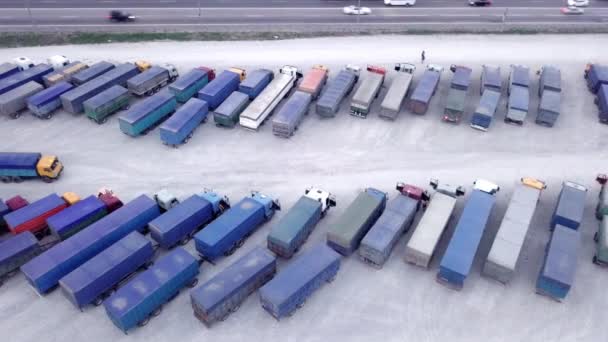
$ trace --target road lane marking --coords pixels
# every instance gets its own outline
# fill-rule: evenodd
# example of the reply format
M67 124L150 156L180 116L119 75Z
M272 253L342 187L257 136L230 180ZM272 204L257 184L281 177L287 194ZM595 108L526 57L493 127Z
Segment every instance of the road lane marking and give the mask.
M72 19L80 17L78 16L62 16L59 18L68 19Z

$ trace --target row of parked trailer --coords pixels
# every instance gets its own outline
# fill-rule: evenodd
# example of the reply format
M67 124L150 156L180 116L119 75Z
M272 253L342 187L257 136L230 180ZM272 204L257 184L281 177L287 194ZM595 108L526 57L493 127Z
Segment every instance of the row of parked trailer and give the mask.
M6 278L20 269L31 286L42 295L59 287L68 300L81 310L90 304L103 305L111 321L125 332L159 314L162 306L186 287L196 285L200 264L229 256L280 209L278 201L255 191L231 206L228 198L207 189L180 202L166 190L155 194L153 198L142 195L124 204L109 190L101 190L98 195L81 199L73 193L52 194L31 203L18 196L0 204L0 218L14 236L0 243L0 277ZM431 180L432 193L416 186L397 183L398 194L389 200L385 192L372 188L363 190L337 219L333 220L327 233L327 244L319 244L298 253L317 224L337 202L332 194L319 188L310 188L271 229L267 237L267 249L256 247L190 293L194 315L207 325L223 320L251 294L258 290L262 307L277 319L292 315L323 283L332 281L339 270L341 257L356 253L361 260L375 268L382 268L405 231L414 230L405 248L405 261L416 266L429 269L459 197L465 195L465 189ZM582 185L567 181L563 183L549 226L551 234L536 283L536 291L559 301L564 299L573 284L587 189ZM495 203L499 186L485 180L477 180L467 199L452 236L440 261L436 280L452 288L460 289L464 286ZM502 283L508 283L514 276L528 230L545 183L531 178L523 178L515 188L481 273ZM592 261L601 265L608 264L608 200L605 175L596 179L603 185L595 214L601 222L595 238L598 248ZM191 239L195 240L197 258L180 247ZM289 259L295 255L294 260L277 270L277 257ZM412 225L419 212L423 212L416 228ZM157 248L168 251L158 257Z

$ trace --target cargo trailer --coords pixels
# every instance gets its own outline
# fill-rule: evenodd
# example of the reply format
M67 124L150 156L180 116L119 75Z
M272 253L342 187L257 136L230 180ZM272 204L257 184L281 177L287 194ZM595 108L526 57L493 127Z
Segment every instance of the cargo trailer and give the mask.
M335 197L329 192L313 187L305 190L305 193L271 230L267 238L267 248L282 258L291 258L300 248L306 241L314 229L316 225L326 214L329 209L336 205Z
M63 294L76 308L81 309L90 304L97 306L101 305L104 299L108 297L110 292L117 289L119 284L125 281L129 276L151 264L154 252L151 242L138 232L134 231L110 246L59 280L59 284Z
M43 84L42 76L50 73L53 69L49 65L43 64L38 64L38 65L23 71L18 72L0 80L0 95L4 94L14 89L31 82L35 82L39 84Z
M149 269L137 275L108 298L104 303L106 313L115 326L125 333L136 326L143 326L147 324L149 319L160 314L163 305L176 297L184 287L194 287L197 283L197 276L199 272L199 261L182 248L176 248L158 259Z
M526 236L542 191L547 187L544 182L533 178L522 178L521 183L516 186L489 253L481 273L504 284L508 283L513 277Z
M561 93L556 91L546 90L541 97L535 122L536 124L543 125L550 127L554 125L561 111Z
M405 234L411 227L417 212L426 202L429 198L428 193L424 190L418 187L411 185L402 183L398 183L396 187L400 194L386 203L386 208L376 222L365 235L361 241L360 247L358 251L359 257L362 261L376 268L381 268L389 258L394 247L403 234Z
M598 202L595 211L596 218L601 221L605 215L608 215L608 186L606 186L608 179L608 175L604 174L600 174L596 177L596 181L601 185L601 188L598 197ZM8 206L8 200L7 203Z
M187 73L178 78L176 81L169 85L168 89L175 96L178 103L185 103L194 96L207 84L211 81L209 71L198 69L192 69Z
M578 230L583 218L587 188L580 184L569 181L565 181L562 186L552 217L550 226L552 230L558 224L571 229Z
M99 220L68 239L57 244L21 267L22 272L28 281L38 293L43 294L48 292L58 285L58 281L66 275L133 231L143 232L149 222L160 215L159 207L152 199L145 195L141 195L110 214Z
M408 72L397 72L394 76L380 107L381 108L379 116L386 119L395 120L400 112L403 102L407 95L413 79L413 74Z
M608 85L602 85L598 91L596 96L595 102L598 108L598 116L600 123L608 124Z
M87 64L77 61L75 61L58 70L44 76L43 77L43 82L46 87L50 87L61 82L70 82L73 75L78 73L88 68Z
M441 71L431 69L427 68L424 72L418 83L414 89L407 103L408 109L413 113L422 115L426 113L430 104L431 100L435 93L439 83L441 74Z
M202 285L196 288L190 292L191 303L195 317L208 326L216 322L225 320L230 313L235 312L244 301L273 277L276 271L276 257L261 247L256 247Z
M5 215L4 218L11 233L14 234L18 234L26 231L43 234L48 227L46 219L60 212L69 206L65 199L53 193L42 198L20 209Z
M486 65L482 65L482 71L480 79L480 95L484 95L483 94L485 90L491 90L500 94L502 90L502 85L501 72L500 67L496 66Z
M368 72L365 78L359 85L351 100L350 110L350 114L357 117L366 118L372 104L374 100L378 97L385 78L386 72L385 68L374 66L368 66L367 69Z
M380 216L385 208L387 194L381 191L373 188L367 188L357 196L338 220L329 229L327 236L327 244L339 253L343 255L347 256L355 252L364 236Z
M0 242L0 287L4 280L14 275L21 266L36 256L41 253L42 249L34 235L29 230Z
M199 194L196 194L181 202L152 221L148 225L151 238L157 242L161 248L169 249L178 244L184 245L191 239L193 235L210 222L219 216L230 207L228 198L211 191L205 191Z
M157 92L166 85L175 81L179 75L176 67L170 64L168 64L163 67L154 66L131 78L127 82L127 89L133 94L137 96L149 96Z
M334 117L339 109L340 105L345 97L351 92L359 77L360 69L358 68L348 66L340 71L337 76L332 79L319 98L316 103L316 108L315 106L316 113L322 117Z
M543 263L536 282L536 293L547 296L559 302L563 301L567 295L573 284L577 265L578 249L580 241L580 232L561 225L557 223L545 250L545 254Z
M12 63L2 63L4 64L0 64L0 80L1 80L15 74L19 72L20 70L19 66L16 65Z
M597 233L596 231L594 235L595 247L595 251L594 255L592 259L595 264L602 266L608 266L608 218L602 217L599 223Z
M325 85L328 78L329 71L326 66L320 65L315 65L303 78L296 90L310 94L313 100L317 98Z
M529 88L517 85L512 85L508 97L507 106L507 110L506 115L504 120L506 123L510 123L522 126L524 122L529 110L529 101L530 99Z
M92 65L88 68L81 71L75 74L71 78L71 82L76 86L81 85L98 77L116 67L111 63L105 61L101 61Z
M53 115L54 112L62 106L60 96L75 87L71 84L66 82L60 82L27 98L27 107L33 115L41 119L50 119Z
M458 197L464 195L465 191L462 186L455 186L448 184L439 183L439 181L432 179L429 184L436 190L431 196L426 209L406 246L405 255L405 261L413 265L428 269L434 256L437 245L443 234L452 216Z
M510 65L510 72L508 80L508 95L510 95L511 90L514 86L518 86L526 88L529 88L530 82L529 68L527 66L519 65Z
M286 316L290 316L299 308L303 306L306 300L326 282L332 282L335 278L340 267L340 255L324 244L320 243L303 253L278 273L275 277L260 288L259 292L261 305L265 310L278 320Z
M474 187L468 199L445 252L441 260L440 267L437 277L438 282L456 290L462 289L465 280L469 273L480 242L496 200L496 193L500 190L497 185L485 180L478 179L474 184Z
M11 90L0 95L0 114L3 115L8 116L12 119L16 119L20 117L23 110L27 109L27 99L45 89L39 84L32 81Z
M4 183L14 182L18 183L28 178L40 178L45 182L49 183L54 181L59 178L63 169L63 165L56 156L50 155L43 155L39 153L22 153L0 152L0 180Z
M238 92L248 95L250 100L254 100L266 87L274 78L274 74L271 70L263 69L258 69L249 73L245 79L240 84L238 88Z
M108 209L103 201L102 201L96 196L91 195L58 213L51 216L46 219L46 222L52 235L60 240L64 240L75 234L103 217L108 213Z
M274 135L279 137L288 138L292 136L298 128L305 115L307 115L312 99L312 95L306 92L299 91L295 91L283 105L275 116L272 121L272 130Z
M219 127L224 127L233 128L238 124L240 115L249 103L249 99L250 97L246 94L239 91L235 91L217 108L215 110L213 114L215 124Z
M83 102L83 106L85 114L88 118L98 124L102 124L106 122L110 116L119 111L128 109L130 101L129 91L125 88L119 85L115 85L94 96Z
M209 106L209 110L214 110L233 92L237 90L240 82L240 75L230 70L226 70L221 73L212 81L207 84L199 91L197 96L198 98L207 102Z
M193 135L195 129L204 122L206 121L208 114L208 104L203 100L192 98L178 109L172 116L160 125L160 138L163 144L174 147L187 143Z
M288 96L289 93L294 86L296 81L301 75L297 68L292 66L283 66L279 73L261 93L249 104L241 114L239 118L239 122L240 126L248 129L257 131L267 118L273 111L281 100Z
M134 137L146 134L153 129L169 116L175 112L177 103L174 95L167 91L163 91L141 101L130 107L129 110L121 114L118 118L120 130L125 134Z
M608 65L591 64L587 64L585 69L584 76L587 82L588 89L594 94L596 94L602 84L608 84Z
M260 193L252 191L251 195L244 198L222 214L194 236L196 249L202 258L211 262L219 258L223 255L227 256L232 254L235 250L243 245L245 240L258 228L265 222L270 220L274 214L275 210L280 210L280 205L278 201Z
M483 131L487 131L490 126L497 109L501 94L495 91L491 90L484 91L479 103L475 111L472 116L470 126L475 129Z
M465 66L454 65L449 68L453 73L453 75L448 93L444 110L443 121L454 123L459 123L464 114L468 90L470 86L472 69Z
M538 93L539 97L542 97L544 90L548 90L557 92L561 92L561 72L559 68L555 66L545 65L537 72L540 76L539 81L539 89Z

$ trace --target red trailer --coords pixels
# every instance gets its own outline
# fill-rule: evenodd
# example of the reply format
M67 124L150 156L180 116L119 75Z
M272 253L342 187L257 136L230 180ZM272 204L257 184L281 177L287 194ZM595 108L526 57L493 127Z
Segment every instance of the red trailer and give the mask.
M56 194L52 194L10 213L4 216L6 223L12 234L18 234L22 232L29 231L33 233L44 234L48 228L46 221L46 219L66 208L70 203Z
M297 89L297 90L311 94L313 99L316 99L320 93L327 80L329 71L325 66L321 65L315 65L304 77Z

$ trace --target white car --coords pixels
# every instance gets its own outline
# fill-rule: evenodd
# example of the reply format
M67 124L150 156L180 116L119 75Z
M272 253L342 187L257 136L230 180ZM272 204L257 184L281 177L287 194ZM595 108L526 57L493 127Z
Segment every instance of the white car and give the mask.
M568 6L585 7L589 6L589 0L567 0L567 4Z
M388 6L405 6L407 7L414 6L416 2L416 0L384 0L384 4Z
M371 14L371 9L368 7L360 7L352 5L343 8L343 13L349 15L367 15Z

